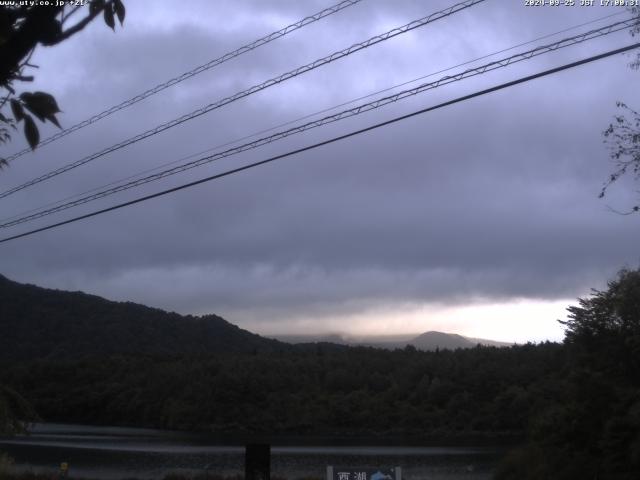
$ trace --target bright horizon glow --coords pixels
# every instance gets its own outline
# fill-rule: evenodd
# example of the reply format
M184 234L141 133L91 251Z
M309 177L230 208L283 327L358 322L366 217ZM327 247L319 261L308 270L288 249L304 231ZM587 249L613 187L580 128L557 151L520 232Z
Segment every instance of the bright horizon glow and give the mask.
M446 306L430 304L380 308L362 313L348 314L323 318L321 323L316 317L307 317L273 322L268 330L263 323L247 321L240 323L242 327L263 335L340 334L353 337L364 336L419 334L430 330L492 340L519 343L548 341L561 341L564 336L564 330L557 320L567 320L567 307L576 301L571 299L547 301L541 300L518 299L513 301L489 303L478 303L462 306ZM317 328L319 324L323 325L322 331Z

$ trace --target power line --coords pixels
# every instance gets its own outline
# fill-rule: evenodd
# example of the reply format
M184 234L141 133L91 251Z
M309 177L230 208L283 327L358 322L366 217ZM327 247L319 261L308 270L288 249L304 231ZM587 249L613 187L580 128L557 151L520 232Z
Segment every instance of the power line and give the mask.
M369 111L443 85L481 74L527 59L625 29L635 24L636 19L630 19L587 32L521 53L471 69L465 71L456 75L444 77L437 81L429 83L365 104L293 128L216 154L133 181L42 211L0 224L0 228L10 227L46 216L154 181L230 156L265 145L289 136L349 117Z
M42 147L78 130L109 116L116 112L129 107L147 98L197 75L220 65L225 62L256 49L297 30L358 3L363 0L344 0L339 3L300 20L277 31L271 33L261 38L199 66L155 86L135 96L55 134L39 142L38 147ZM26 148L4 159L9 162L33 150Z
M59 200L0 219L2 223L57 205L63 202L89 194L105 188L117 185L121 183L181 162L198 156L257 136L316 116L336 109L416 82L484 59L527 45L588 25L593 24L612 17L623 15L627 11L619 11L614 13L579 24L506 48L433 72L421 76L341 103L261 130L249 134L179 158L99 186L63 198Z
M256 140L160 172L82 197L72 201L0 224L0 228L10 227L50 215L77 206L124 191L234 155L263 146L286 137L376 109L441 86L479 75L551 52L626 29L632 26L638 21L636 17L586 32L498 60L428 83L345 110Z
M124 182L198 156L257 136L316 116L336 109L416 82L443 73L465 66L490 57L564 33L614 17L626 14L626 10L617 12L607 15L579 24L520 43L446 68L367 94L320 110L240 137L179 158L119 179L49 203L0 219L2 223L42 210L105 188L117 185Z
M317 111L240 137L179 158L113 181L55 201L2 218L0 222L4 223L43 209L57 205L69 200L83 196L88 194L141 176L204 154L257 136L316 116L376 95L387 92L454 69L527 45L588 25L594 24L609 18L626 14L626 11L623 10L604 16L551 33L472 59L416 78L375 91Z
M78 167L103 156L193 119L228 104L322 66L392 38L459 12L487 0L467 0L450 7L373 37L363 42L358 43L288 72L196 110L190 113L146 131L119 143L59 168L4 192L0 193L0 198L4 198L12 194Z
M145 196L86 214L20 234L0 239L0 243L28 236L44 231L116 210L162 196L228 176L246 170L263 165L326 145L330 144L367 132L419 115L504 89L536 79L566 70L638 48L640 43L636 43L631 45L613 50L604 53L527 76L486 89L410 113L339 136L278 155L256 162L236 168L159 192Z

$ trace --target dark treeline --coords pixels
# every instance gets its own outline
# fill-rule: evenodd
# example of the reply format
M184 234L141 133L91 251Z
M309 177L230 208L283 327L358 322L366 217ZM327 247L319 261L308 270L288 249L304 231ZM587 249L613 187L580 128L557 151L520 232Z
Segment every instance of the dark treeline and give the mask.
M158 355L197 354L209 352L241 352L266 351L284 346L279 342L262 337L242 329L215 315L195 316L183 315L129 302L117 302L79 292L67 292L14 282L0 275L0 361L27 361L34 358L47 359L75 359L91 356L107 356L119 354L143 353Z
M174 357L126 356L77 361L37 361L3 366L0 380L23 394L45 420L95 424L148 426L172 429L263 433L401 435L411 436L483 434L522 434L532 413L540 410L548 397L562 388L557 367L564 363L564 350L559 344L548 344L507 348L485 347L458 351L421 352L412 347L394 351L370 348L345 348L322 344L259 354L221 354L213 356L178 356Z

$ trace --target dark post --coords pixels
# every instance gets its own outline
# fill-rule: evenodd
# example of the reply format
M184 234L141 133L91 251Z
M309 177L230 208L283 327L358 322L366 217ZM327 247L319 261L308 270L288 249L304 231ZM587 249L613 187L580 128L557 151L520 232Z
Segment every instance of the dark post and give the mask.
M248 444L245 448L245 480L270 480L270 444Z

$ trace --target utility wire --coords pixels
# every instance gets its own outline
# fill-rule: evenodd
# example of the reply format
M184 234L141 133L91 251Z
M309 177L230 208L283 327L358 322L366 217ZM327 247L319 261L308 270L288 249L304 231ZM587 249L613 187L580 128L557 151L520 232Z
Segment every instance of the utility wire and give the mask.
M462 2L376 36L372 37L364 42L358 43L276 77L208 105L137 135L105 149L59 168L4 192L0 193L0 198L4 198L12 194L78 167L110 153L157 134L233 102L317 68L397 36L408 32L459 12L487 0L467 0Z
M373 97L439 74L447 72L494 56L524 46L564 33L614 17L626 14L626 11L619 11L614 13L604 16L529 40L525 42L484 55L404 82L334 105L320 110L252 133L179 158L119 179L49 203L0 219L0 223L4 223L46 208L51 207L105 188L117 185L121 183L190 159L221 148L241 142L278 129L354 103L358 101Z
M252 133L179 158L119 179L63 198L59 200L0 219L0 224L46 208L54 206L75 198L81 197L90 193L113 186L155 171L165 168L218 149L241 142L278 129L354 103L416 82L494 56L542 40L616 16L623 15L627 11L620 11L579 24L497 51L476 58L468 61L397 84L344 102L279 124Z
M125 101L61 131L39 142L38 147L40 148L65 136L111 115L116 112L129 107L168 88L184 81L241 55L247 53L297 30L358 3L363 0L344 0L339 3L300 20L277 31L271 33L261 38L199 66L176 77L159 84ZM32 151L29 147L13 154L5 159L8 162Z
M536 79L550 75L635 49L640 47L640 42L630 45L537 73L470 94L407 114L332 138L256 162L229 170L201 179L162 191L66 220L12 236L0 239L1 243L31 235L102 214L166 195L201 184L205 183L247 170L326 145L330 144L416 116L504 89Z
M63 198L1 219L0 224L20 217L88 194L118 184L190 159L221 148L241 142L278 129L354 103L358 101L373 97L378 94L385 93L430 77L453 70L460 67L527 45L588 25L610 18L628 13L623 10L579 24L503 49L452 66L397 84L385 88L320 110L243 136L176 159L99 186Z
M6 228L47 216L80 205L124 191L234 155L263 146L286 137L370 111L444 85L479 75L551 52L626 29L637 23L638 19L634 18L615 23L598 29L593 30L499 60L467 70L457 74L443 77L436 81L428 83L345 110L332 115L267 136L169 169L79 198L75 200L0 224L0 228Z

